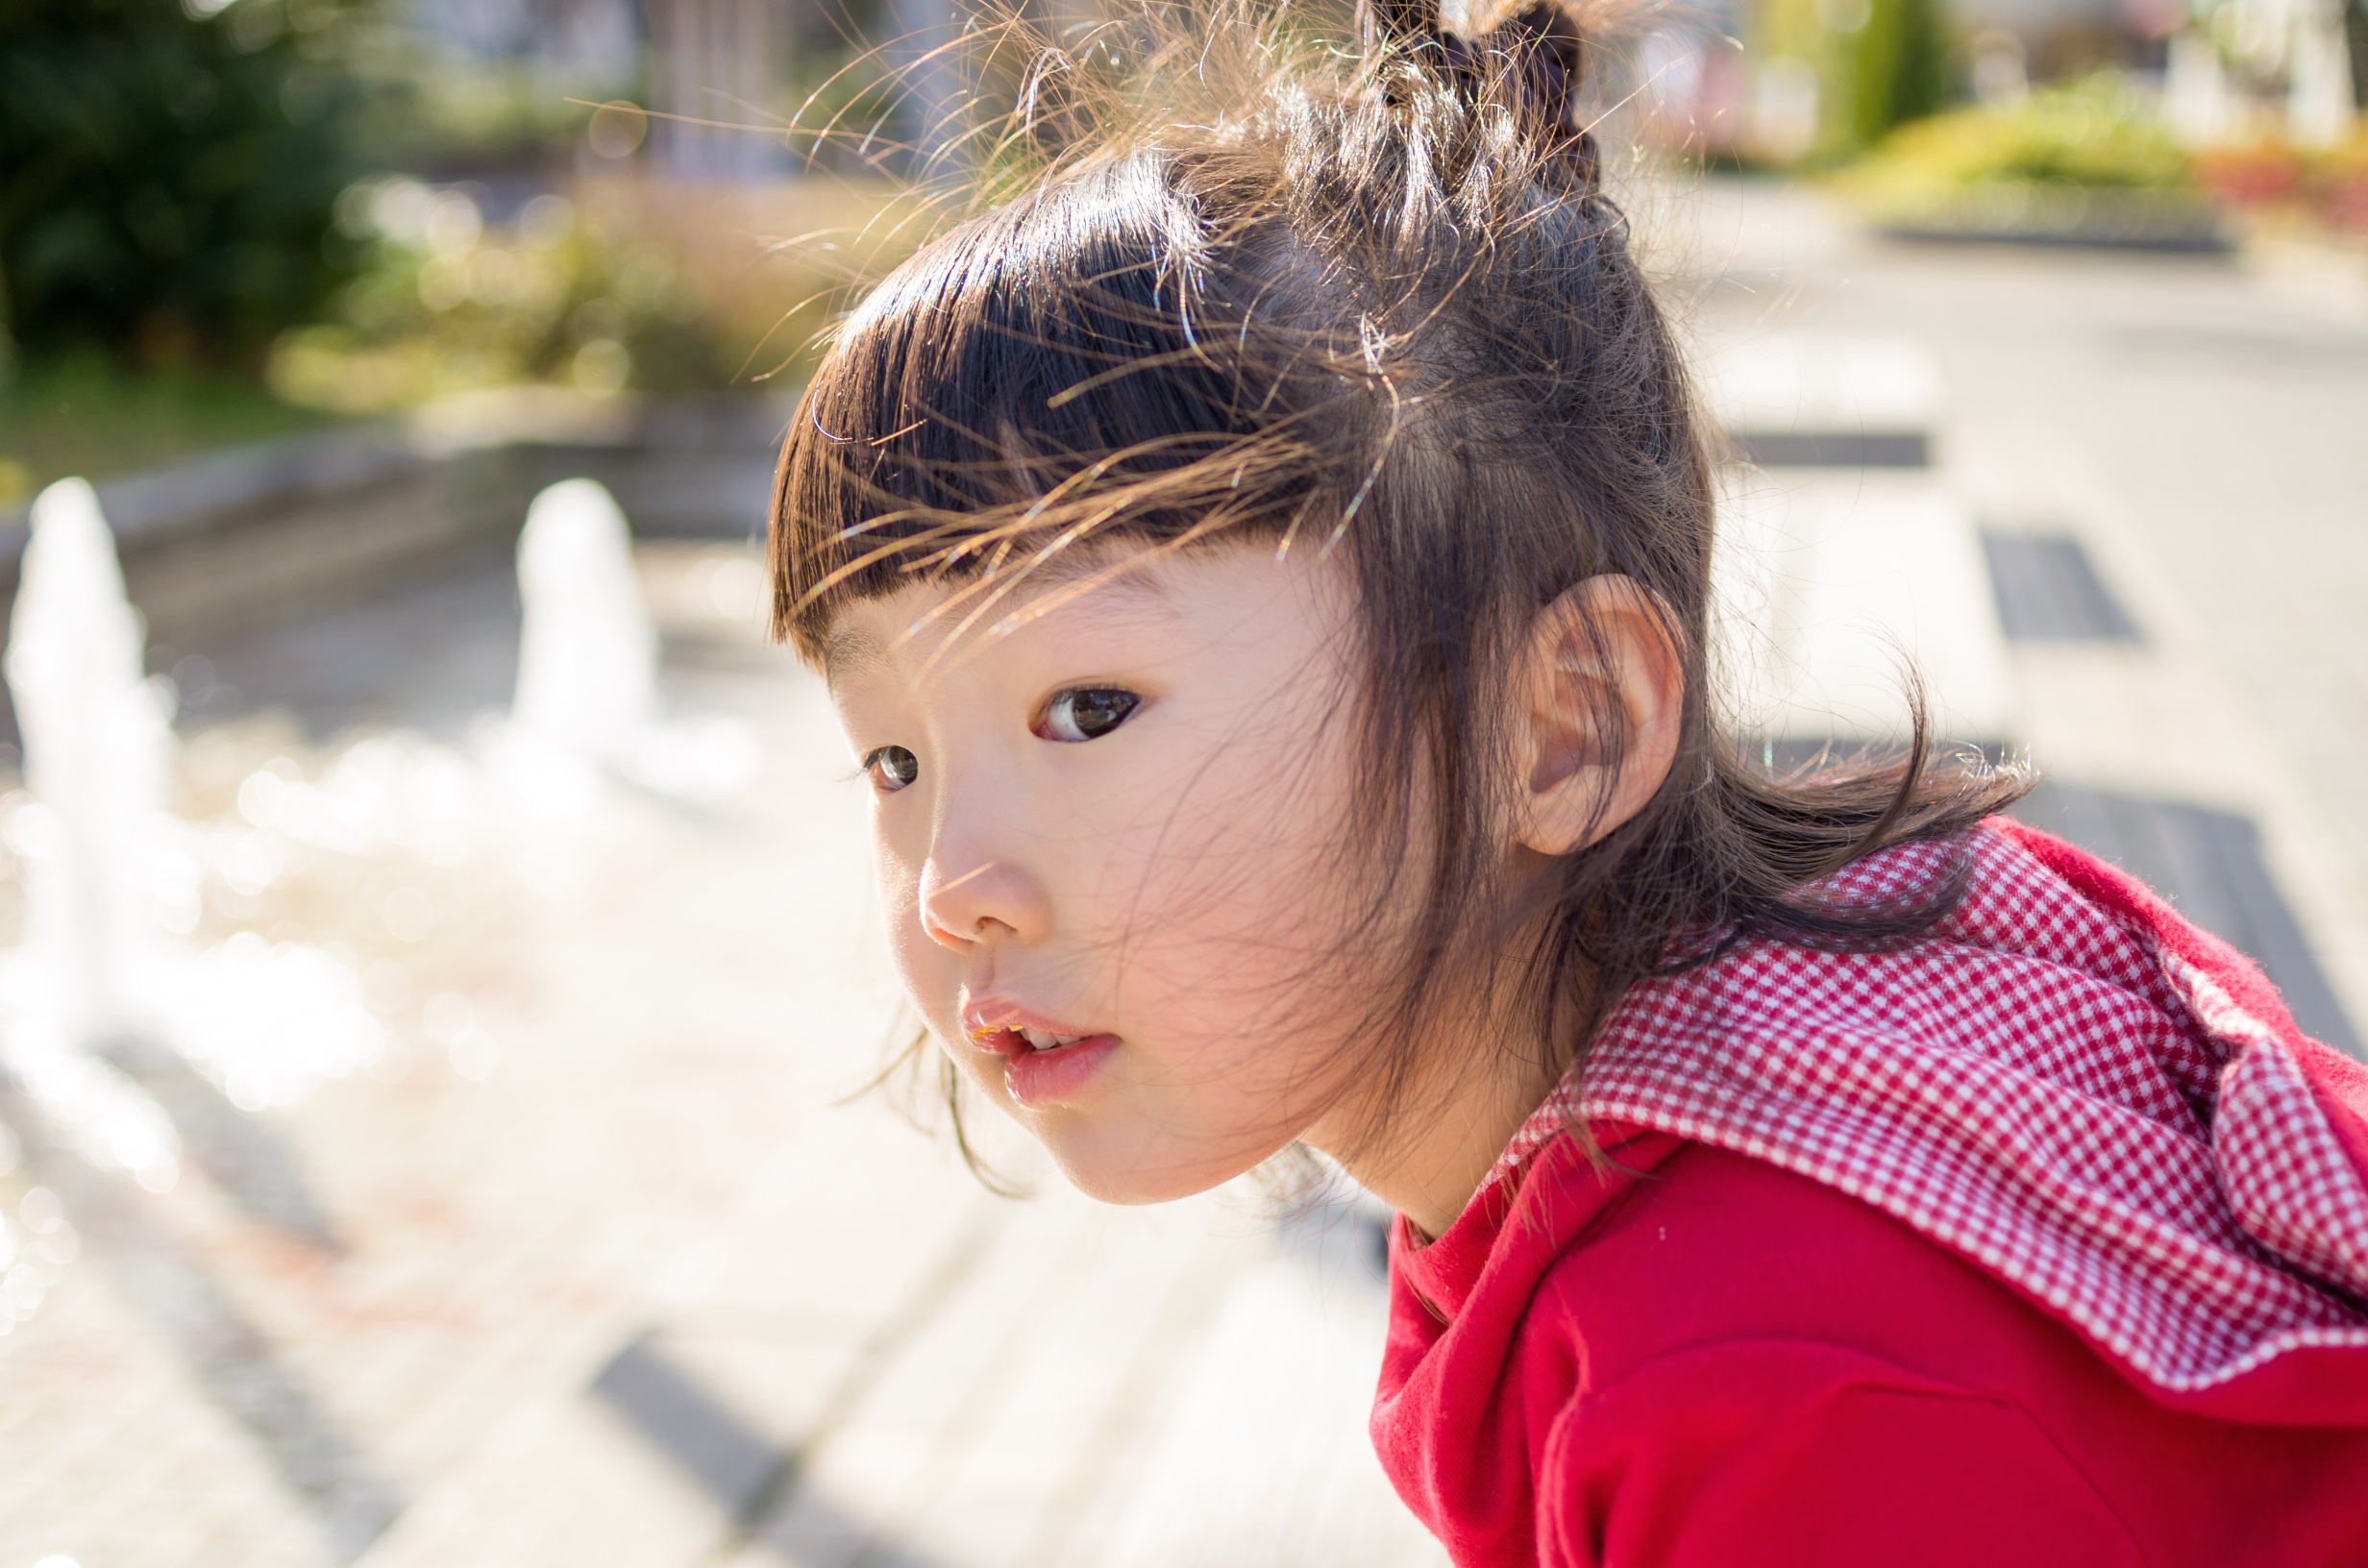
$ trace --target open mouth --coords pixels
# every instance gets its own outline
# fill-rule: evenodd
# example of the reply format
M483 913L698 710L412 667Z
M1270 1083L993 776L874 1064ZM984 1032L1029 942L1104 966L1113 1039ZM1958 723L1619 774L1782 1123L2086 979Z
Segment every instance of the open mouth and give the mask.
M1100 1069L1113 1058L1119 1044L1118 1037L1109 1033L1065 1033L1034 1026L1008 1022L972 1027L967 1037L974 1046L1001 1057L1004 1086L1020 1105L1033 1109L1081 1102L1090 1096L1102 1076Z
M971 1038L977 1044L1005 1056L1015 1056L1055 1052L1096 1037L1089 1035L1063 1035L1041 1029L1000 1026L972 1031Z

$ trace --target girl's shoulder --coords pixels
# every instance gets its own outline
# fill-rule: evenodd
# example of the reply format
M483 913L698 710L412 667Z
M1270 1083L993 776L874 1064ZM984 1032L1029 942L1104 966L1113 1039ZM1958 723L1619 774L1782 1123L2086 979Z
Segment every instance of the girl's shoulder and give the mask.
M2274 1492L2295 1547L2277 1561L2368 1560L2368 1517L2320 1508L2368 1471L2368 1070L2302 1037L2257 970L2119 873L2045 836L2002 824L1866 858L1816 892L1838 899L1896 897L1955 875L1963 894L1927 941L1875 951L1826 951L1755 941L1631 989L1592 1040L1582 1072L1539 1110L1467 1213L1431 1248L1399 1248L1392 1346L1375 1430L1395 1474L1468 1475L1477 1498L1508 1460L1573 1486L1596 1455L1659 1475L1685 1455L1747 1454L1764 1432L1833 1433L1787 1450L1800 1487L1890 1473L1846 1457L1882 1434L1903 1457L1883 1496L1912 1497L1938 1472L2025 1479L2060 1459L2120 1518L2174 1521L2185 1534L2146 1548L2157 1562L2201 1561L2177 1543L2232 1540ZM1931 1421L1971 1449L1932 1449Z
M1375 1433L1394 1473L1429 1475L1434 1527L1472 1541L1471 1561L1673 1560L1790 1560L1766 1546L1770 1518L1789 1520L1803 1562L1977 1560L2199 1563L2230 1560L2260 1546L2259 1498L2278 1495L2294 1562L2345 1561L2368 1555L2368 1524L2342 1501L2368 1467L2368 1383L2358 1430L2261 1429L2174 1407L2116 1368L2044 1304L1871 1204L1763 1161L1666 1134L1607 1127L1600 1162L1567 1142L1542 1151L1471 1266L1477 1236L1457 1232L1397 1261L1398 1317ZM1513 1463L1529 1482L1509 1496L1500 1471Z

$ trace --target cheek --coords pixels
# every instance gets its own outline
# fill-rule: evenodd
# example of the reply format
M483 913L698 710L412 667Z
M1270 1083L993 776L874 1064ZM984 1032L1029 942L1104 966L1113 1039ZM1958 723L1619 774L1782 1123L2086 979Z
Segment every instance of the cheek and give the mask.
M1354 968L1356 901L1343 853L1349 807L1345 763L1332 745L1307 746L1303 734L1236 743L1170 776L1187 779L1120 835L1102 870L1103 905L1123 921L1126 987L1170 1013L1270 1048L1313 1027L1310 1016L1334 1013L1344 968Z
M909 995L924 1011L930 1024L942 1030L950 1027L958 979L946 950L926 935L921 919L920 892L925 850L905 844L876 815L873 826L875 870L894 961Z

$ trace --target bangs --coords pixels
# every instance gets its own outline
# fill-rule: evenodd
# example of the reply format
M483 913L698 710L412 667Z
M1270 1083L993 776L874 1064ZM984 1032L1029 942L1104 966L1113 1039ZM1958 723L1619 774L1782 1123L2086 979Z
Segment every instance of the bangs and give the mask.
M1963 833L2023 792L2022 776L1934 754L1916 697L1905 757L1783 775L1732 732L1711 675L1712 471L1678 343L1604 183L1583 102L1589 56L1569 0L1468 6L1485 32L1447 27L1434 0L1359 0L1357 40L1327 38L1307 11L1270 0L1177 0L1124 11L1142 51L1044 45L1045 79L1062 82L1041 169L1028 166L1032 120L1012 129L978 195L1022 194L928 244L851 313L805 394L785 440L770 527L775 631L817 666L841 607L921 582L950 585L929 614L988 634L1133 565L1096 540L1181 549L1227 534L1338 551L1356 594L1356 792L1335 847L1364 908L1319 967L1351 951L1377 980L1353 1037L1374 1086L1360 1139L1413 1103L1443 1067L1427 1021L1458 998L1516 998L1529 1020L1504 1037L1559 1078L1628 985L1702 957L1701 935L1869 951L1926 935L1950 908L1951 884L1892 909L1836 911L1798 890L1876 848ZM1686 674L1673 758L1650 799L1542 867L1507 855L1529 788L1517 745L1538 612L1598 576L1623 576L1658 605ZM1600 777L1618 776L1632 731L1609 688L1595 683ZM1107 53L1119 74L1104 90L1082 61Z
M1295 434L1285 355L1264 375L1249 370L1265 356L1247 353L1248 312L1231 306L1225 266L1192 200L1177 189L1172 156L1146 152L1087 171L961 227L909 259L853 311L803 397L784 443L773 512L774 626L811 659L837 606L925 580L983 581L1024 571L1075 544L1122 536L1183 544L1252 522L1284 530L1308 505L1313 449ZM1209 334L1221 334L1222 353L1202 352Z

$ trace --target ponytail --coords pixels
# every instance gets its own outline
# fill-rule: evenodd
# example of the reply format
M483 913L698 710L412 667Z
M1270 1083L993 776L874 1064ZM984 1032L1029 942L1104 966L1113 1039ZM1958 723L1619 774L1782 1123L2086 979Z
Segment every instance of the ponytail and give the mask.
M1437 0L1359 0L1359 30L1369 55L1399 55L1451 86L1469 102L1494 91L1506 99L1524 136L1542 153L1544 165L1560 173L1574 192L1592 193L1600 182L1599 159L1593 135L1582 121L1579 101L1588 55L1585 34L1571 11L1558 0L1537 0L1468 39L1444 26Z

